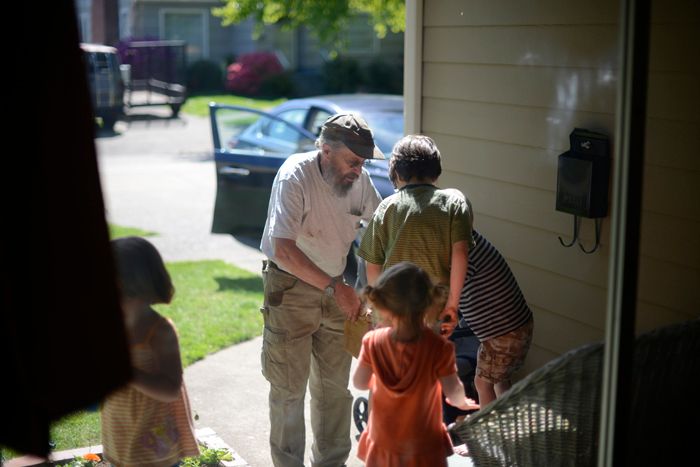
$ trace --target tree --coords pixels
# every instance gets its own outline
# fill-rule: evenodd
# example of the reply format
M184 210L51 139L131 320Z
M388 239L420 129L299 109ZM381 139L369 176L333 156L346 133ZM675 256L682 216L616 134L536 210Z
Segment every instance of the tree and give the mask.
M340 33L346 25L349 18L358 14L369 14L377 36L383 38L388 31L400 32L405 30L405 2L401 0L224 0L226 5L212 9L213 15L221 18L224 26L239 23L249 18L253 19L256 27L255 32L256 36L260 35L265 25L278 24L284 29L289 30L304 26L316 34L321 42L335 48L342 47Z

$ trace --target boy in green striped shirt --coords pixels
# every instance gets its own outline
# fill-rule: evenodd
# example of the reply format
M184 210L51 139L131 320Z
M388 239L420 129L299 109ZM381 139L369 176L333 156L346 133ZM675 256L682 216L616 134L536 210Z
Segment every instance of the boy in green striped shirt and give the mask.
M467 269L468 252L473 246L472 232L473 214L469 200L457 189L440 189L435 185L441 173L441 155L435 143L430 137L422 135L408 135L397 142L393 148L389 168L389 176L398 192L382 201L373 216L362 239L358 254L367 261L367 282L372 285L383 270L402 261L409 261L423 268L431 277L434 283L442 284L450 288L444 310L437 310L426 317L426 322L433 327L439 327L442 334L449 337L457 324L457 312L460 295Z

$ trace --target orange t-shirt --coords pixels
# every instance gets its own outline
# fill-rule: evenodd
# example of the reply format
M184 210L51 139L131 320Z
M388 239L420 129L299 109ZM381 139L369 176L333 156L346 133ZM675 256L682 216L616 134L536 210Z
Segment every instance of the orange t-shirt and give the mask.
M413 342L397 342L390 337L392 329L387 327L368 332L363 339L362 348L359 358L360 364L370 366L373 372L370 382L371 400L367 429L362 433L358 447L358 457L366 462L366 466L400 467L431 467L447 465L446 457L453 453L450 437L442 420L442 388L438 379L456 372L454 345L427 328L423 329L419 339Z

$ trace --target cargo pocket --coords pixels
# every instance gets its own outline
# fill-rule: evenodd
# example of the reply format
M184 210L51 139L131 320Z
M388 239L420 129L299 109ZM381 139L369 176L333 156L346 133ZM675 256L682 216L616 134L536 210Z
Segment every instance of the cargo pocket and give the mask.
M271 385L285 388L289 388L288 364L287 359L287 344L288 338L286 330L275 329L265 326L263 330L263 340L261 356L261 366L263 375Z
M265 292L265 298L267 306L276 307L281 305L283 301L285 292L294 287L297 282L297 278L289 274L274 270L268 270L267 281L267 286Z

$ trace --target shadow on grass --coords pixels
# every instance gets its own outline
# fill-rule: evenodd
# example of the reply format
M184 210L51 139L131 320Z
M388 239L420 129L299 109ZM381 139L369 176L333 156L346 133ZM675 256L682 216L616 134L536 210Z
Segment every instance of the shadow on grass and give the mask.
M127 124L142 123L146 123L146 124L162 122L166 124L172 124L170 123L185 125L186 123L183 119L178 116L173 116L172 114L152 113L144 113L129 113L124 120Z
M262 277L237 278L233 279L228 277L214 277L218 284L218 291L224 291L228 290L239 291L245 291L259 293L263 293Z

